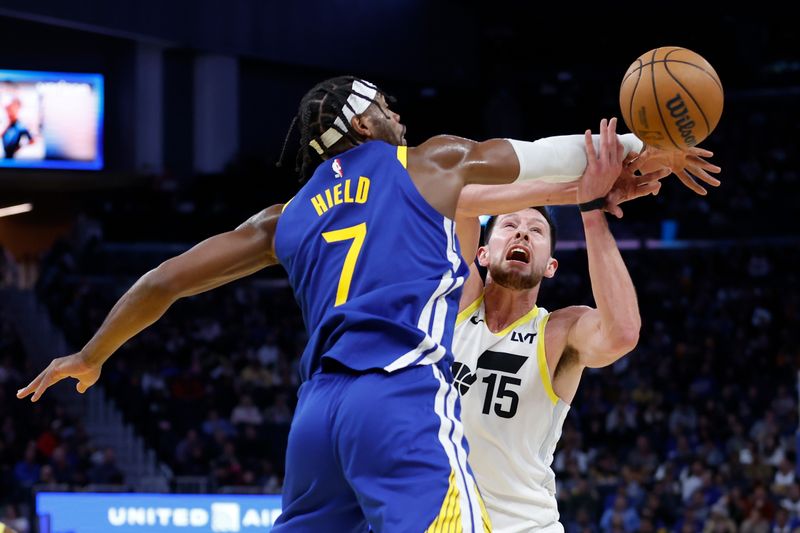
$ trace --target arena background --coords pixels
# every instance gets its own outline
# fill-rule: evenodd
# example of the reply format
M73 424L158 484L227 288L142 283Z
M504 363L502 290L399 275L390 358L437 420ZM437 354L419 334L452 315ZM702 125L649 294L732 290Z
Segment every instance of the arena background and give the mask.
M50 359L82 347L120 294L142 273L201 239L232 228L263 207L289 199L298 187L292 171L297 139L292 137L283 168L274 167L301 95L316 81L347 72L375 81L395 97L411 145L441 132L481 139L497 136L529 139L596 128L600 118L619 114L617 98L621 77L635 57L656 46L681 45L702 54L716 68L726 91L721 124L703 146L714 151L724 185L701 199L670 177L659 196L629 204L624 220L612 224L639 293L644 327L638 349L608 370L586 372L555 457L559 502L566 531L791 531L800 526L800 489L796 477L799 228L797 221L800 84L800 39L791 16L713 13L683 6L654 6L654 15L619 4L605 12L560 4L548 15L521 2L330 1L326 2L97 0L83 2L3 0L0 4L0 69L102 74L104 82L102 170L0 169L0 208L30 203L33 210L0 219L0 520L21 532L40 531L266 531L276 515L281 488L285 442L297 390L297 358L306 340L301 319L280 268L268 269L233 285L177 303L160 322L126 345L105 367L100 383L83 397L63 383L34 405L13 397ZM556 254L561 264L557 278L545 284L539 300L546 308L592 302L578 212L566 207L556 211L563 242ZM172 500L151 493L181 493Z

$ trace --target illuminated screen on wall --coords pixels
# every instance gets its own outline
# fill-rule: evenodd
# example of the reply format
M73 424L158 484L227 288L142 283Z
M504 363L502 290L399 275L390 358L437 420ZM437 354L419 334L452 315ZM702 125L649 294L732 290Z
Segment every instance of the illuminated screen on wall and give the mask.
M103 76L98 74L0 70L0 130L2 141L0 148L0 168L33 168L99 170L103 168Z
M281 512L281 495L225 495L122 493L57 493L41 492L36 495L36 509L40 533L257 533L269 532Z

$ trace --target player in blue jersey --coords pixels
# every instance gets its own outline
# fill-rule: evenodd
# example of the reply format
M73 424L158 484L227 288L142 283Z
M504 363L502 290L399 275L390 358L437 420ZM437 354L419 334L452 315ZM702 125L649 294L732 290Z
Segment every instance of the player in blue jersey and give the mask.
M82 393L98 380L103 362L126 341L159 318L176 299L203 292L280 262L286 269L311 338L300 362L303 381L289 437L282 511L275 531L481 531L491 529L470 469L459 414L458 394L451 384L451 342L461 291L468 269L461 258L453 221L461 189L467 184L502 184L539 178L576 179L587 161L575 163L573 144L565 139L530 142L500 139L478 142L451 136L436 136L414 148L405 147L405 128L381 91L368 81L341 76L318 84L302 99L298 115L301 135L299 166L305 185L289 203L267 207L233 231L214 236L142 276L114 307L98 331L79 353L56 359L17 395L37 401L49 386L69 376L78 379L77 390ZM583 155L583 139L578 139L577 152Z
M29 145L35 143L35 138L19 119L19 114L21 106L21 101L15 97L9 104L5 106L8 122L5 129L2 134L2 138L5 158L14 158L21 147L27 145L23 142L24 138Z

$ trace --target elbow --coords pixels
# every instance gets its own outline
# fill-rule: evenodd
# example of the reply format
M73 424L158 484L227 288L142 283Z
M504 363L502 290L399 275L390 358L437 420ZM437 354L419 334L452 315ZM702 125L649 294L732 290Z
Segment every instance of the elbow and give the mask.
M622 352L626 354L634 350L638 344L639 340L639 327L626 329L620 336L619 342L619 346Z
M477 217L482 213L479 213L474 202L463 191L459 199L456 208L455 218L457 222L464 219Z
M608 351L622 356L634 350L638 344L640 331L640 323L630 325L618 328L609 336L609 342Z
M591 355L587 356L583 363L586 366L592 368L602 368L612 364L631 352L636 348L639 338L639 325L630 325L632 326L618 327L610 331L606 331L601 341L597 343Z
M170 302L174 301L182 296L182 291L178 279L172 275L168 260L142 276L137 284L142 292L146 295L148 299Z
M602 368L611 365L634 350L638 343L638 331L632 330L629 332L619 332L606 338L605 342L601 345L597 346L595 351L584 363L587 367L594 368Z

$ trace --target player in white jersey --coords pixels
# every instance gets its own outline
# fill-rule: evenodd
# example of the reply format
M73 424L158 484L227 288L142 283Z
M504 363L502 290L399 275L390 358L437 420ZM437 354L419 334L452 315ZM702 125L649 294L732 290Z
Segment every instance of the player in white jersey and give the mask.
M541 280L553 276L559 264L552 256L556 240L548 213L543 208L523 208L531 199L543 203L565 203L562 190L553 187L551 196L545 184L529 184L526 194L483 188L463 191L459 206L460 213L515 211L492 219L486 229L485 243L477 252L478 262L488 270L484 285L474 263L463 293L454 339L454 378L461 397L461 415L470 448L469 459L496 532L562 532L555 494L555 476L550 466L562 425L578 386L584 368L608 366L634 348L638 340L640 320L634 287L606 222L603 208L623 200L657 192L660 183L644 180L638 188L629 167L623 172L623 147L617 141L612 124L601 123L599 150L594 148L587 131L586 146L588 165L576 189L585 231L590 275L597 309L577 305L550 312L535 305ZM476 248L479 229L475 217L458 219L459 236L465 258ZM685 163L692 171L708 177L703 169L718 173L719 168L696 157L667 163L677 174ZM613 188L614 201L603 202ZM615 205L611 210L621 216Z

